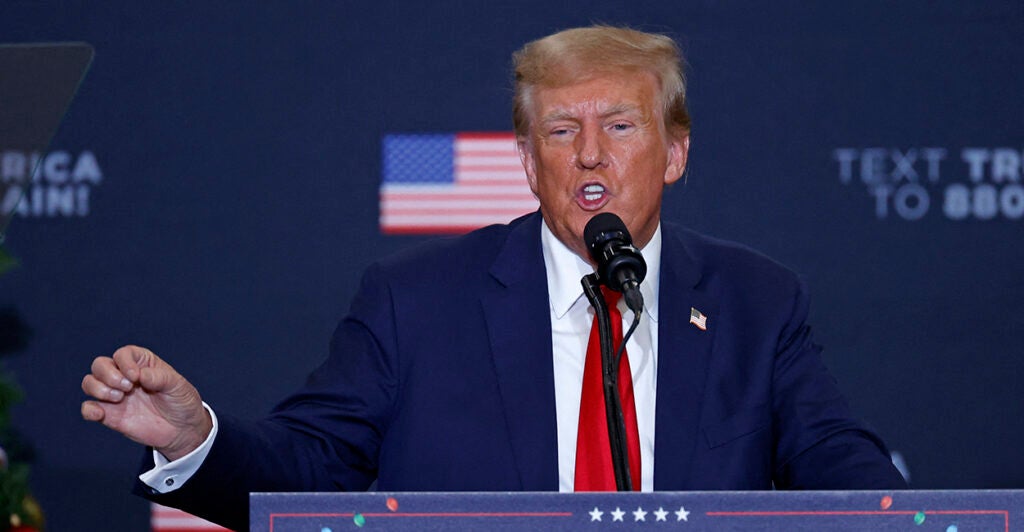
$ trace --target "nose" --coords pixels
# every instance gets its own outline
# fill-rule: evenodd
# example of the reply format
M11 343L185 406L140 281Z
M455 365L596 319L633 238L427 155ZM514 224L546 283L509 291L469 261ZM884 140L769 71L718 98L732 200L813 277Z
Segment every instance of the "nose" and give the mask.
M575 138L576 143L577 161L578 166L584 169L595 169L606 165L606 157L604 139L599 128L589 128L583 127Z

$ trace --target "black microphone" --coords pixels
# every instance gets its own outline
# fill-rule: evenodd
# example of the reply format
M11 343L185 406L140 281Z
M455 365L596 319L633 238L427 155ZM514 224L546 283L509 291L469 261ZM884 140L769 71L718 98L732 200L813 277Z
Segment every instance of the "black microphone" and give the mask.
M645 261L639 251L633 246L631 236L622 220L614 213L606 212L594 216L586 225L584 231L584 240L592 258L597 264L597 272L601 282L613 290L622 292L628 307L635 313L639 314L643 308L643 299L638 286L646 275L647 269Z

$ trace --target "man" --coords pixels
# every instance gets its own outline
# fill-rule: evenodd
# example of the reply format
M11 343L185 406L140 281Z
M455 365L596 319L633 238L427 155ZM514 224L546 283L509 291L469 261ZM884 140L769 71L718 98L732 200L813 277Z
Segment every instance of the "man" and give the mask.
M529 184L541 202L540 212L459 238L431 243L383 260L368 269L348 315L335 332L329 357L299 392L282 402L268 418L251 424L205 408L196 389L151 351L130 346L96 359L82 389L94 399L82 404L82 414L154 449L138 490L147 496L235 528L246 527L249 491L365 490L376 480L380 490L602 490L580 481L587 421L580 416L592 314L578 280L594 268L582 239L584 225L598 212L613 212L623 219L650 268L641 288L647 303L636 334L626 345L638 455L629 459L642 490L743 489L893 489L904 485L879 440L853 420L805 325L808 303L803 287L792 272L744 248L716 241L659 221L662 190L682 176L688 152L690 127L678 49L669 38L619 28L593 27L565 31L528 44L516 54L515 129Z

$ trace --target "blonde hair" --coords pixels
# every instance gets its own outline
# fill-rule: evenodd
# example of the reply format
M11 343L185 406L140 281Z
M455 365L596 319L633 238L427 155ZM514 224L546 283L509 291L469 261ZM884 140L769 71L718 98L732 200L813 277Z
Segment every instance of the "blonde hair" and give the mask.
M682 69L682 55L675 41L667 36L642 32L626 28L599 25L590 27L569 29L528 43L513 54L514 80L513 124L517 136L528 135L532 91L536 87L561 87L609 73L649 72L655 76L659 84L666 129L671 133L689 133L691 124L685 97L685 76Z

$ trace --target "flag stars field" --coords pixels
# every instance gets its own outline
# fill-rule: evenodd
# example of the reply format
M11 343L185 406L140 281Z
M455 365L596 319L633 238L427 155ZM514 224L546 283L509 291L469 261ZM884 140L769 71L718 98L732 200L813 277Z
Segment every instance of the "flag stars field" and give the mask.
M658 521L669 522L668 516L674 513L676 517L675 522L683 521L688 522L688 516L691 513L681 506L675 511L666 510L660 505L657 510L651 511L644 510L642 506L638 506L636 510L630 512L624 511L618 506L612 511L606 512L595 506L592 510L586 513L590 516L590 522L604 522L603 516L607 513L612 517L611 522L619 521L625 522L624 518L627 513L633 514L633 522L647 522L647 515L653 514L653 521L658 522Z

